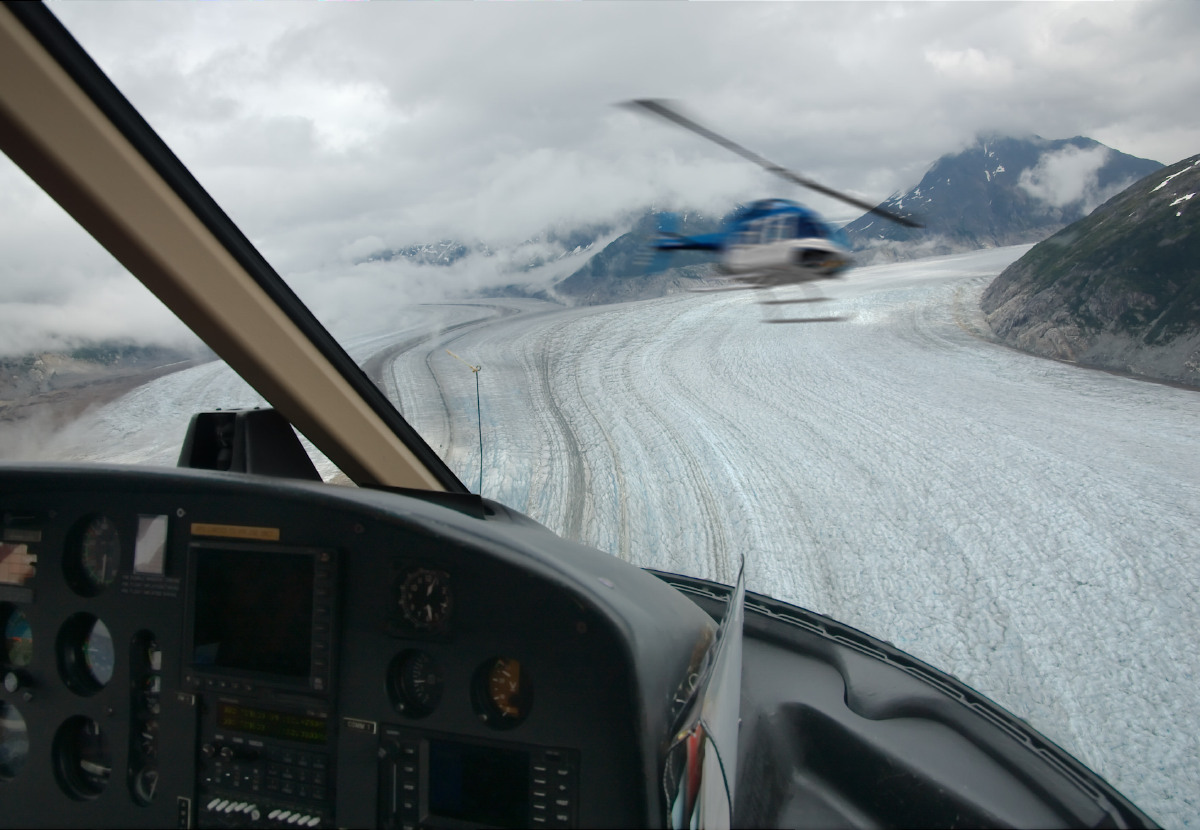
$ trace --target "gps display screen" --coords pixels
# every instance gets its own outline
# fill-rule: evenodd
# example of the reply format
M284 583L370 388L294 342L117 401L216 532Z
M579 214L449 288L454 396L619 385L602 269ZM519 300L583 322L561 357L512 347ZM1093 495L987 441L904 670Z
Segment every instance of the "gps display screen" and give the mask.
M527 752L431 740L429 746L428 806L430 814L494 826L518 828L530 826L530 760Z
M309 678L311 664L313 607L314 557L304 554L247 550L201 549L192 551L198 557L195 578L195 610L192 663L199 668L234 669L266 676Z

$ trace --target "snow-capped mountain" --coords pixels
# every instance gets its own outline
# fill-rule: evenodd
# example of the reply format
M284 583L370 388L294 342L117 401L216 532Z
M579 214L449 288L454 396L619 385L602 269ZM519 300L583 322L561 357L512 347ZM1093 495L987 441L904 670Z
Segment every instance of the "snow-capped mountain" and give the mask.
M433 244L412 245L396 249L386 249L375 252L357 261L356 264L371 262L404 259L416 264L448 266L468 255L472 249L460 242L453 240L442 240ZM490 252L485 244L477 243L481 253L488 256Z
M863 261L902 259L1040 241L1084 216L1132 183L1163 167L1159 162L1127 155L1083 136L1060 140L991 136L979 138L971 148L939 158L916 186L883 202L880 206L905 216L919 216L927 227L913 230L868 213L844 227L855 249L863 252Z

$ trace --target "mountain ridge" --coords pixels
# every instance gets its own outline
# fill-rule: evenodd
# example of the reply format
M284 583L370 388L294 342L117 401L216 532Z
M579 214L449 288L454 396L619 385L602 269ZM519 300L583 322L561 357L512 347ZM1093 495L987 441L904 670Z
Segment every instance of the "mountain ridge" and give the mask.
M956 253L977 249L1038 242L1091 212L1098 205L1136 181L1163 167L1159 162L1128 155L1084 136L1050 141L1039 136L1020 138L992 134L978 137L974 144L961 151L940 156L914 187L890 197L879 206L905 216L919 216L926 228L910 229L867 213L843 227L862 265Z
M1148 175L1081 219L1041 242L1001 273L982 294L980 306L993 332L1007 344L1042 356L1200 386L1200 198L1200 154Z

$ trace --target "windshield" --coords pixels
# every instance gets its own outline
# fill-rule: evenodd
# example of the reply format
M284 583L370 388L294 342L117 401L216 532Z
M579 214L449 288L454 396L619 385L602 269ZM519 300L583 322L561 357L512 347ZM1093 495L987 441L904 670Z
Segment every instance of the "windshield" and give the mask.
M1195 703L1200 410L1195 383L1158 383L1039 356L1003 343L981 305L992 281L1039 242L1152 171L1200 148L1200 117L1177 104L1200 96L1200 71L1187 59L1200 25L1191 7L1129 6L633 8L205 6L59 6L53 10L324 325L467 488L529 515L558 533L641 566L733 583L744 555L746 588L833 616L953 674L1037 727L1166 825L1183 826L1200 801L1200 706ZM8 458L174 465L192 413L266 404L7 159L0 157L0 454ZM669 210L681 236L721 233L736 209L766 197L791 199L817 211L836 239L846 224L861 266L832 279L762 291L693 291L728 287L734 255L784 231L730 230L730 253L682 250L664 265L650 247ZM786 183L692 135L611 105L662 90L684 101L703 122L823 183L931 217L972 159L963 205L1009 174L1004 211L1040 210L1033 233L985 229L898 237L881 218ZM1117 156L1151 164L1108 179L1104 165ZM1049 322L1031 338L1072 343L1067 327ZM349 481L306 441L325 480ZM1162 80L1162 91L1135 85L1140 70ZM1084 134L1093 144L1052 143Z

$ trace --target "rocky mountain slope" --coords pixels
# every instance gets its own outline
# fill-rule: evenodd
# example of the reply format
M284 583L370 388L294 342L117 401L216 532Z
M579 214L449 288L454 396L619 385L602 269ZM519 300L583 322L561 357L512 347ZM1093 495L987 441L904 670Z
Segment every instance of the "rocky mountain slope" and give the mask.
M940 157L915 187L882 203L882 207L904 215L919 215L926 229L909 229L867 213L844 228L863 264L898 260L1040 241L1091 212L1097 205L1163 166L1158 162L1127 155L1083 136L1062 140L992 136L980 139L965 151Z
M1001 273L982 295L981 306L994 333L1009 344L1045 356L1200 386L1200 158L1199 154L1146 177L1082 219L1046 239Z
M112 401L134 388L157 377L212 360L215 356L210 350L184 351L163 347L113 343L82 345L75 350L0 357L0 459L28 460L39 457L40 449L50 436L89 409Z

